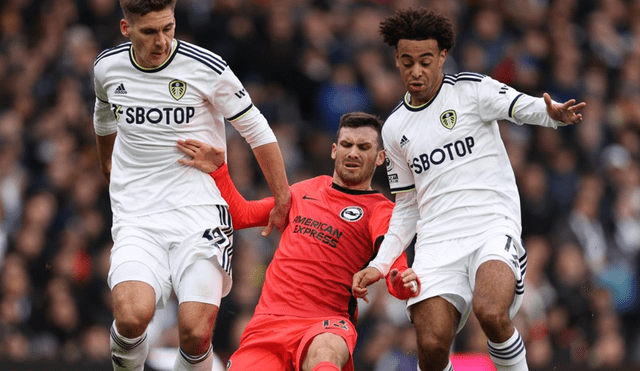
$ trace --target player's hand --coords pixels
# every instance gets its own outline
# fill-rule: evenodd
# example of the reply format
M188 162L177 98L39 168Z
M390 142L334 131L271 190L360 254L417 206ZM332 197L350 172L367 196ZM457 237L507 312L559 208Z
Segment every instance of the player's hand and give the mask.
M362 298L366 303L370 303L367 297L368 293L367 285L368 286L372 284L383 278L383 274L377 269L373 267L368 267L358 272L353 276L352 291L353 295L357 298Z
M276 202L273 209L271 210L268 223L264 230L260 234L265 237L270 234L274 227L275 227L281 234L286 227L288 223L289 217L289 213L291 206L291 196L289 191L287 200L280 203Z
M548 114L553 120L562 122L567 125L572 125L582 121L582 114L577 112L586 106L585 101L577 104L575 99L571 99L563 103L554 103L548 93L544 93L543 96L547 109Z
M402 301L417 296L420 292L420 281L412 268L408 268L401 272L396 267L390 271L389 275L394 291L394 296Z
M193 139L188 139L186 140L178 140L177 147L181 152L192 158L190 159L179 159L178 162L183 165L196 168L206 173L212 173L223 165L225 161L225 154L224 149L219 148L203 142Z

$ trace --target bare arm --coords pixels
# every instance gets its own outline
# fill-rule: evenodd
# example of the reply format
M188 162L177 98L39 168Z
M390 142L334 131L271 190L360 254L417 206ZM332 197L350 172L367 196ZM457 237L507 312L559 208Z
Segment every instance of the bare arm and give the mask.
M104 136L96 135L96 140L99 160L100 164L100 168L108 183L110 181L111 165L111 156L113 151L114 143L118 132Z
M272 193L276 204L270 214L269 223L262 233L263 236L268 235L272 230L274 226L281 232L286 226L288 221L288 216L291 205L291 196L283 159L279 146L277 142L273 142L253 148L254 154L259 164Z

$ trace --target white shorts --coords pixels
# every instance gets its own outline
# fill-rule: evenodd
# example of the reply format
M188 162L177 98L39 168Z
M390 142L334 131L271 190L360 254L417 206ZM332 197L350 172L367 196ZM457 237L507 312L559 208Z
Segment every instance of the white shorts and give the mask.
M407 314L410 315L409 306L432 297L439 296L452 303L461 314L461 319L457 331L461 330L466 322L472 308L472 300L475 283L476 273L482 263L491 260L497 260L504 261L512 270L516 279L516 288L514 300L509 310L509 314L512 319L521 306L524 293L524 279L527 262L527 254L519 238L515 238L514 234L496 233L496 231L489 231L484 234L440 242L416 246L414 262L412 268L421 281L421 288L419 296L407 300ZM452 250L463 253L451 254Z
M179 303L186 301L195 301L213 304L219 306L220 299L228 294L232 285L231 260L233 253L231 218L227 206L221 205L209 205L187 207L140 217L121 218L113 223L112 232L114 244L111 251L108 284L111 289L121 282L128 281L142 281L154 287L158 307L163 308L171 294L175 292ZM223 281L216 286L215 281L220 281L219 275Z

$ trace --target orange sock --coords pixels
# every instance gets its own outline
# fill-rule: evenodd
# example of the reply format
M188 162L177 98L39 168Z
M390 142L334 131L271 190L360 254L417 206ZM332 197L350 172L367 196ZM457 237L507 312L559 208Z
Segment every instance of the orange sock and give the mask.
M325 361L326 362L321 362L316 365L313 369L312 371L340 371L340 369L336 365L331 362Z

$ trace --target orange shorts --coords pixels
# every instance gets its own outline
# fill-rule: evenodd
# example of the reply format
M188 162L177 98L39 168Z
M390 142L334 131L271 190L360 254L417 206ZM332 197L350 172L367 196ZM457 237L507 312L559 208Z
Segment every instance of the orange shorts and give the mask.
M257 315L252 318L243 332L238 350L234 352L229 361L227 371L263 371L268 370L299 371L309 345L314 337L323 333L333 333L345 339L351 357L341 371L354 371L352 357L357 338L357 334L354 326L348 319L338 317L318 318L303 318L287 316L263 315Z

